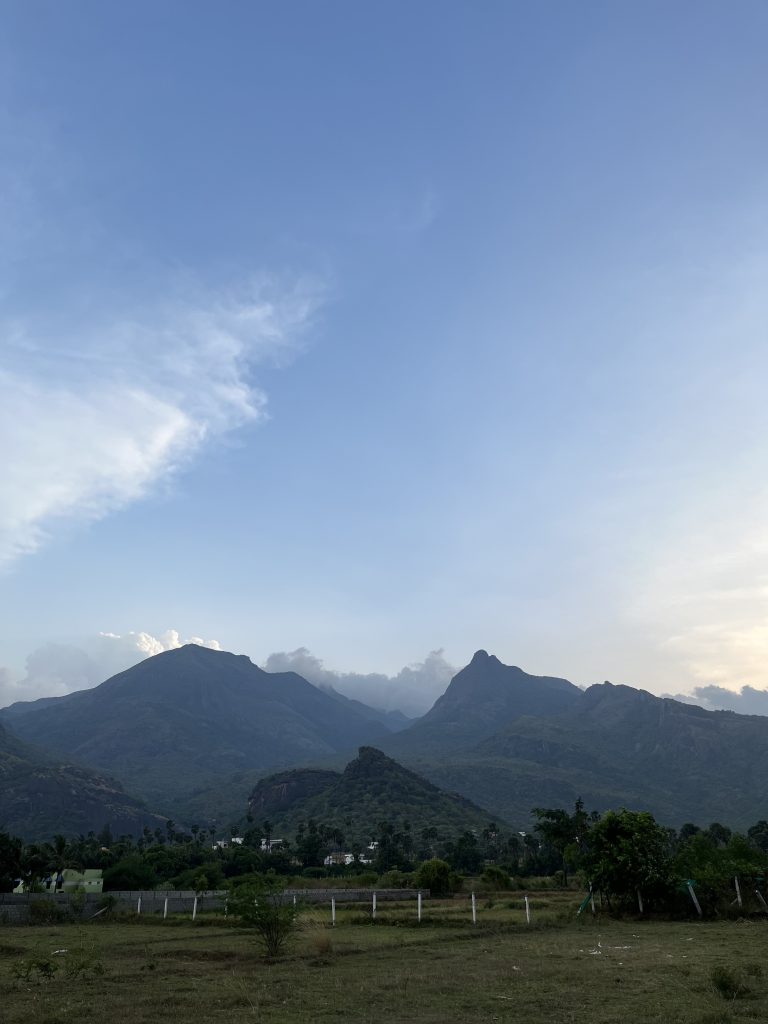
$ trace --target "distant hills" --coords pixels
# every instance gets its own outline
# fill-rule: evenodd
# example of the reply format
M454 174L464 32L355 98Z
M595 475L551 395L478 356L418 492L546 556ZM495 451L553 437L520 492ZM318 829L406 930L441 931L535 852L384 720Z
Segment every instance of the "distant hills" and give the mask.
M764 817L768 791L768 718L700 708L628 687L605 683L582 690L564 680L530 676L480 651L455 678L431 710L411 728L385 742L384 748L435 781L495 810L508 820L526 824L533 806L570 806L580 796L591 810L623 806L650 810L663 822L674 826L690 820L703 825L718 820L733 827L745 827Z
M433 826L443 834L459 833L467 829L485 827L493 816L464 797L447 792L372 747L361 747L357 755L341 773L314 769L297 769L272 775L259 781L249 799L248 810L257 821L269 820L276 828L292 832L303 822L311 820L342 830L347 837L367 841L380 822L388 821L398 828L409 827L414 833Z
M650 810L665 824L721 822L743 828L766 816L768 800L768 718L710 711L609 682L583 690L562 678L530 675L479 650L425 716L413 723L312 685L295 673L266 673L244 657L190 645L152 657L91 690L11 706L1 711L6 747L17 740L46 750L47 770L86 772L61 765L85 764L96 773L87 779L92 792L111 785L103 776L113 777L153 808L181 821L229 823L243 814L250 791L257 801L291 793L293 811L283 807L286 822L301 812L336 821L336 804L348 806L350 775L337 772L357 747L376 748L438 786L521 828L530 824L532 806L570 806L580 796L590 810L624 806ZM36 758L18 753L13 816L20 830L37 830L42 816L59 831L67 831L65 788L46 802L23 796L18 781ZM394 782L392 762L368 758L364 765L370 776L380 769L394 783L370 804L387 819L402 813L407 785ZM112 805L139 808L140 804L115 787ZM446 804L439 811L451 817Z
M266 673L247 658L190 644L149 658L92 689L34 702L18 703L0 712L0 719L22 739L115 775L132 791L176 817L175 804L197 789L211 786L245 770L267 770L351 750L363 743L377 742L392 733L384 715L339 695L325 693L295 673Z
M165 829L165 819L151 813L137 800L126 794L118 783L84 767L62 761L21 741L0 725L0 830L22 835L29 840L48 839L58 831L71 835L100 830L107 823L115 835L141 832L144 827Z

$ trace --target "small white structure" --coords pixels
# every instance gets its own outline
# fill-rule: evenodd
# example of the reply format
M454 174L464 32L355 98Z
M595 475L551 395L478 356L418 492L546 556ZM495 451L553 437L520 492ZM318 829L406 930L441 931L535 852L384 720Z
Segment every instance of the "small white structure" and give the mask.
M333 866L349 866L356 862L360 864L366 865L371 863L371 859L362 854L356 858L354 853L348 852L333 852L324 858L324 866L328 867Z
M271 853L277 851L283 846L285 841L281 838L275 839L261 839L261 852Z
M222 849L226 849L233 845L242 845L244 841L244 837L233 836L228 839L218 840L215 843L212 847L213 850Z

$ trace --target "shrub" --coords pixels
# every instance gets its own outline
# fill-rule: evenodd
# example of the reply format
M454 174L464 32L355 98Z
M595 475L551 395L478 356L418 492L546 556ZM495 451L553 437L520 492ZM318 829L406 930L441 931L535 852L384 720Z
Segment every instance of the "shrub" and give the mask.
M297 929L298 917L297 908L290 902L286 903L282 902L282 886L272 878L266 878L234 888L229 900L229 910L242 926L252 930L266 957L272 959L279 957L294 937Z
M11 972L16 979L25 983L47 981L52 980L59 966L47 956L41 955L34 955L28 958L20 960L12 965Z
M141 854L135 853L125 857L103 872L104 890L150 890L156 887L158 880L157 875L153 867L142 859Z
M382 888L390 888L395 889L402 888L406 888L413 884L414 875L396 869L392 869L381 875L378 885Z
M68 907L58 905L55 901L48 899L43 900L34 900L29 903L29 916L30 924L37 925L44 925L61 923L69 919Z
M327 871L322 867L310 866L304 868L301 873L303 878L317 879L327 877Z
M437 858L432 858L419 865L415 875L415 883L418 888L429 889L432 895L438 896L447 894L453 891L451 866L445 861Z
M509 874L497 866L489 866L483 872L481 877L483 882L495 889L500 890L507 890L511 888L512 884Z

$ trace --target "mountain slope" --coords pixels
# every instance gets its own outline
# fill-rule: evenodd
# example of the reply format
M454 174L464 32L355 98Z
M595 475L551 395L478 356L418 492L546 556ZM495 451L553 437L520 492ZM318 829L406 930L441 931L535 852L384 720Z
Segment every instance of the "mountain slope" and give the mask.
M558 716L519 717L471 749L455 754L433 752L418 764L421 771L473 799L496 807L510 820L525 824L533 806L570 806L580 796L591 810L623 806L650 810L664 823L676 826L688 820L703 824L718 820L732 827L745 827L764 817L768 793L768 718L710 711L627 687L608 683L588 688L573 707Z
M347 702L334 699L293 672L268 674L245 657L189 645L148 659L92 689L45 701L13 705L0 715L24 739L111 773L157 806L165 806L172 815L175 799L245 769L267 769L322 757L388 736L388 729Z
M123 792L119 784L81 766L65 763L21 741L0 724L0 829L28 840L50 839L57 832L68 836L100 830L106 823L115 836L130 833L136 835L145 827L165 827L165 819L151 813L137 800Z
M372 747L361 747L357 757L347 765L342 773L313 770L297 770L269 776L258 783L249 799L249 813L259 821L268 819L277 827L294 831L300 822L313 819L326 825L341 828L348 838L367 839L380 821L389 821L400 828L407 822L415 832L434 825L444 833L458 833L469 828L485 826L495 816L463 797L445 791Z
M435 753L469 748L518 718L526 715L547 716L561 713L577 705L584 694L578 687L562 678L531 676L517 667L504 665L498 658L481 650L476 652L469 664L453 677L446 691L426 714L413 725L385 743L384 749L396 755Z

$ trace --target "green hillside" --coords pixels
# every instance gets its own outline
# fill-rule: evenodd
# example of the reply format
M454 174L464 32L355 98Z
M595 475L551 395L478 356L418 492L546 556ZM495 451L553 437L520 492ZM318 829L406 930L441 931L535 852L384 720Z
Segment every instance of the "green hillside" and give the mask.
M57 832L68 836L100 830L106 823L115 835L140 833L145 826L150 828L165 827L165 819L151 813L136 799L125 793L118 783L84 767L61 761L21 741L0 724L0 830L23 837L27 840L48 839Z
M303 822L311 820L342 829L347 837L353 836L361 840L367 839L380 821L387 821L400 828L408 824L413 831L436 827L442 833L459 833L467 829L485 827L495 816L462 796L447 792L373 748L361 747L358 755L341 773L314 769L297 770L270 776L258 782L249 801L249 813L258 821L267 819L277 827L292 832Z

